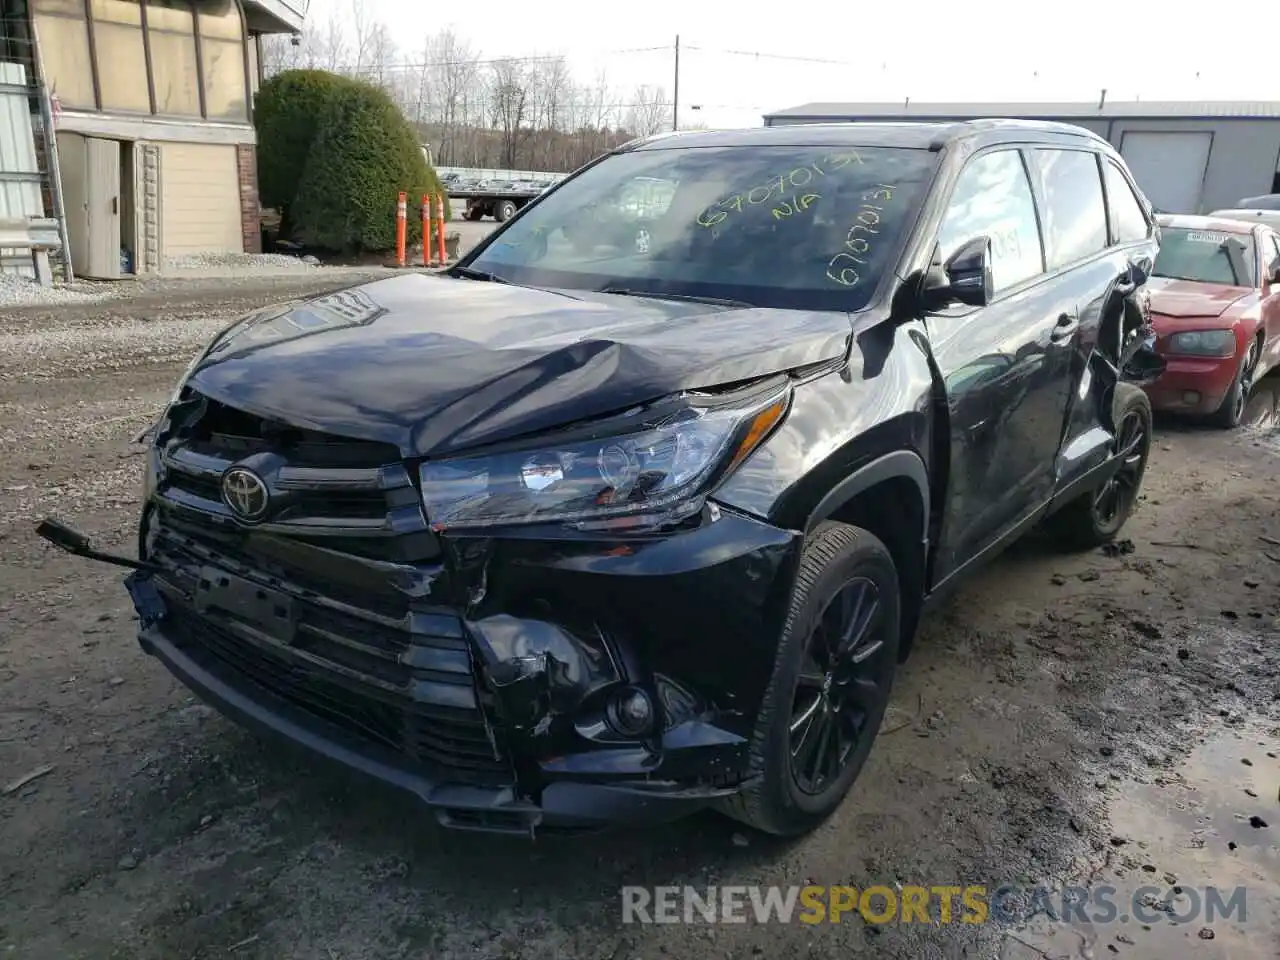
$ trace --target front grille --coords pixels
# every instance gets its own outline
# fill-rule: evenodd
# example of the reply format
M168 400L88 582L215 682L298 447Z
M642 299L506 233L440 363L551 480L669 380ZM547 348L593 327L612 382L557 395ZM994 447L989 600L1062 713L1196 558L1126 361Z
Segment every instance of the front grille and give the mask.
M513 775L504 750L486 722L489 696L476 688L468 640L459 616L414 602L414 577L429 580L438 569L439 543L427 525L417 490L394 447L300 430L230 408L211 399L193 396L159 451L163 470L156 487L147 542L148 558L164 570L158 581L168 601L174 641L187 645L226 680L246 690L260 689L369 743L396 752L440 779L484 785L510 784ZM246 528L221 500L220 477L231 465L261 454L272 467L263 476L276 506L261 523ZM288 637L272 633L251 609L255 594L287 605L291 615Z
M328 468L368 468L400 460L399 452L393 445L338 436L295 426L236 409L213 399L192 392L191 399L204 404L198 418L190 428L190 441L201 451L234 460L262 452L285 453L296 465Z
M221 476L233 465L258 456L271 458L263 477L270 491L272 508L257 528L283 533L357 555L397 560L431 560L439 555L438 542L428 526L417 489L395 446L302 429L238 410L190 391L174 414L175 430L161 447L162 474L156 493L168 507L195 514L206 527L236 523L221 494Z

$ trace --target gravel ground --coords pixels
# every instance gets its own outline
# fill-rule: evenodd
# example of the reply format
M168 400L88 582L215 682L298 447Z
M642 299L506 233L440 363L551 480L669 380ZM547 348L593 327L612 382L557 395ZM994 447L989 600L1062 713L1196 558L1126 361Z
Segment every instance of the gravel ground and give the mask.
M1277 487L1279 386L1267 382L1254 400L1254 428L1233 435L1162 424L1141 508L1126 531L1132 550L1069 556L1031 539L988 569L926 624L863 778L842 810L813 836L792 844L761 838L711 814L667 827L576 840L530 842L442 832L410 802L252 738L199 703L135 646L131 609L114 571L48 550L30 534L35 518L50 512L92 532L103 547L131 551L142 455L129 441L158 410L191 352L238 312L278 299L339 287L357 273L313 272L215 282L154 282L100 304L71 304L0 312L0 927L0 953L28 960L237 958L346 960L445 957L522 960L685 957L1092 958L1273 957L1280 938L1280 805L1280 491ZM619 890L623 884L806 884L1112 884L1124 892L1156 883L1176 905L1204 884L1248 886L1246 923L1057 923L1045 912L1018 926L945 924L702 925L623 926Z

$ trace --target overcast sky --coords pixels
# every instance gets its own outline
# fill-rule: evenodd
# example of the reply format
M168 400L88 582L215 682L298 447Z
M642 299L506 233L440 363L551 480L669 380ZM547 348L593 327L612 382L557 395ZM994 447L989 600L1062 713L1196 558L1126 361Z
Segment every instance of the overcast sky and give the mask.
M760 125L762 112L817 100L1096 101L1105 86L1109 99L1280 99L1280 75L1268 50L1277 8L1250 0L1235 5L1230 19L1204 16L1204 5L1119 4L1111 0L1077 0L1059 5L989 0L870 3L656 0L614 5L594 0L482 0L478 3L364 0L413 58L426 34L448 24L488 58L563 54L579 81L589 81L603 68L620 95L641 84L662 85L672 95L674 35L681 38L680 102L682 120L700 119L712 127ZM311 0L309 22L350 9L352 0ZM1252 55L1244 24L1255 24L1258 50ZM648 52L620 52L656 46Z

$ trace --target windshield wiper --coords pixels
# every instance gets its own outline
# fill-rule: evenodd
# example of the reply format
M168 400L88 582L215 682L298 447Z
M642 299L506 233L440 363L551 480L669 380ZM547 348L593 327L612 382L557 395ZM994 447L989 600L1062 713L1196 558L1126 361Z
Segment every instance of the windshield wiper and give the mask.
M489 282L520 287L526 289L538 290L571 299L581 300L581 298L562 290L535 286L516 282L491 273L467 267L453 267L451 274L467 279L477 281Z
M738 308L751 308L755 305L742 301L730 299L641 291L612 287L600 292L612 295L657 299L681 302L690 302Z
M511 282L495 274L467 267L454 267L452 273L470 280L500 283L507 284Z

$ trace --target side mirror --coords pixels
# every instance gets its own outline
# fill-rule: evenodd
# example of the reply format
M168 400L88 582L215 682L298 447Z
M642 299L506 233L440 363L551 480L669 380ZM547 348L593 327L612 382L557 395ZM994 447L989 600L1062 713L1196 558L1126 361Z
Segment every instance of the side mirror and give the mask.
M989 236L983 235L968 240L949 257L945 264L934 266L929 272L926 282L925 292L930 305L940 305L955 301L977 307L985 306L994 298L994 290L991 263L991 244Z

